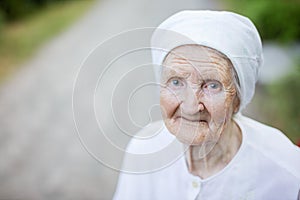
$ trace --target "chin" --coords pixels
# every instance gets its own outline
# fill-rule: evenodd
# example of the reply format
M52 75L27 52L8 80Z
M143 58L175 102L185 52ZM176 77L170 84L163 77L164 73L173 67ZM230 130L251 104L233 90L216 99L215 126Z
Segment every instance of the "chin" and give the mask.
M179 141L184 144L189 145L201 145L207 143L205 142L210 142L207 137L209 134L205 131L201 133L198 132L197 135L189 134L190 132L191 134L191 130L186 131L172 132L172 130L169 130L171 134L173 134L177 139Z
M207 141L206 142L204 137L197 138L191 139L193 138L181 137L176 137L178 141L179 141L184 144L187 145L197 146L205 144Z

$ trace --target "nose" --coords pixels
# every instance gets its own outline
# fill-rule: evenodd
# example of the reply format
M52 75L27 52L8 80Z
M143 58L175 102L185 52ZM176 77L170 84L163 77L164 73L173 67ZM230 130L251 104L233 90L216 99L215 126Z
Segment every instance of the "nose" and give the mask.
M197 88L187 88L182 99L181 106L180 104L182 112L189 115L194 115L198 113L203 111L204 109L204 104L201 102L199 94L199 89Z

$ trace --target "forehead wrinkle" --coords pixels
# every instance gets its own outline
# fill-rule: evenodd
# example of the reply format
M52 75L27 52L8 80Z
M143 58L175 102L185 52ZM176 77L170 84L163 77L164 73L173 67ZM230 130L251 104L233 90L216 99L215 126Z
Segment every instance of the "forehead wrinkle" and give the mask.
M195 71L201 78L203 77L213 79L226 79L228 75L229 69L228 69L229 67L224 63L214 62L204 63L203 62L199 63L193 64Z
M220 74L221 73L226 73L226 70L222 71L218 70L219 67L214 66L210 65L198 65L198 67L190 64L177 64L179 65L167 66L166 65L164 72L165 72L163 76L165 77L176 76L184 78L188 78L191 77L191 80L196 80L197 83L199 80L208 79L221 79ZM213 63L208 63L211 64Z
M182 57L181 56L179 57L175 56L175 57L166 59L166 63L168 63L168 59L171 65L172 63L177 64L188 64L193 65L192 63L194 62L199 63L197 62L204 63L216 63L211 59L194 59Z
M167 71L167 75L170 76L176 76L184 78L187 78L191 76L192 72L193 71L186 71L183 67L181 68L175 68L175 69L173 68Z
M219 61L227 61L227 57L223 54L213 49L212 49L205 47L190 45L192 46L182 46L175 49L168 54L167 57L173 57L184 60L196 61L209 62L215 59Z
M182 56L179 54L184 54L185 52L174 52L170 54L169 54L165 60L164 59L164 63L170 66L170 68L174 68L172 72L169 72L174 75L179 73L182 76L187 77L192 75L190 74L195 74L192 72L198 72L196 73L200 75L200 77L209 75L210 78L216 77L213 73L216 73L219 79L223 77L222 79L227 79L231 77L226 77L231 66L230 61L227 60L224 56L220 55L216 52L207 52L205 56L208 58L204 59L197 59L195 56L193 59ZM212 73L211 72L213 69L217 70ZM175 67L176 71L173 71ZM207 72L205 68L207 68Z
M177 67L175 68L186 70L186 69L190 70L194 69L198 71L198 69L202 69L206 67L208 68L212 67L217 69L219 67L224 68L228 68L226 64L224 63L217 62L213 61L195 60L179 59L181 60L173 60L167 65L170 65L170 67ZM206 66L207 65L209 66Z
M167 56L165 60L168 60L168 58L171 58L171 62L173 60L178 60L181 64L181 62L188 63L193 61L196 62L211 63L209 62L218 63L223 63L229 65L231 63L229 59L223 54L222 53L208 47L201 46L197 45L184 45L176 48L170 52Z
M176 77L187 78L192 75L190 74L192 73L191 71L187 71L186 68L187 67L176 67L176 68L172 66L170 67L164 67L164 69L162 75L163 78Z
M211 56L211 59L204 60L200 59L194 59L179 57L175 57L172 59L170 59L170 64L181 64L190 66L190 65L195 68L196 67L203 67L200 65L205 64L211 64L216 66L217 67L225 68L225 70L229 68L230 64L227 60L219 56Z

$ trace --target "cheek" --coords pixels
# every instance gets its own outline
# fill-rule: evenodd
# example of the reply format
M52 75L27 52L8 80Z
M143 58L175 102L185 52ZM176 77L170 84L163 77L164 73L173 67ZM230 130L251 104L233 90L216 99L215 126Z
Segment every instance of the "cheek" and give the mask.
M208 98L206 98L205 103L205 105L208 111L211 115L213 121L217 123L221 123L225 121L224 120L228 121L228 117L229 119L231 116L233 99L232 97L224 94L223 95L219 95Z
M161 111L163 118L171 118L171 117L174 113L179 105L180 102L179 101L177 97L173 93L168 90L164 88L162 88L160 92L160 103Z

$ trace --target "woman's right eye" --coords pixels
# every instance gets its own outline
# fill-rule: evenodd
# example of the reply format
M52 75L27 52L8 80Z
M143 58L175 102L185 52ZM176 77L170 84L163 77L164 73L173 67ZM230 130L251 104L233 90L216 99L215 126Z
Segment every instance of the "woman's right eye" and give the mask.
M168 83L169 87L174 88L178 88L184 86L184 85L183 81L179 78L173 78L169 80L169 85Z

